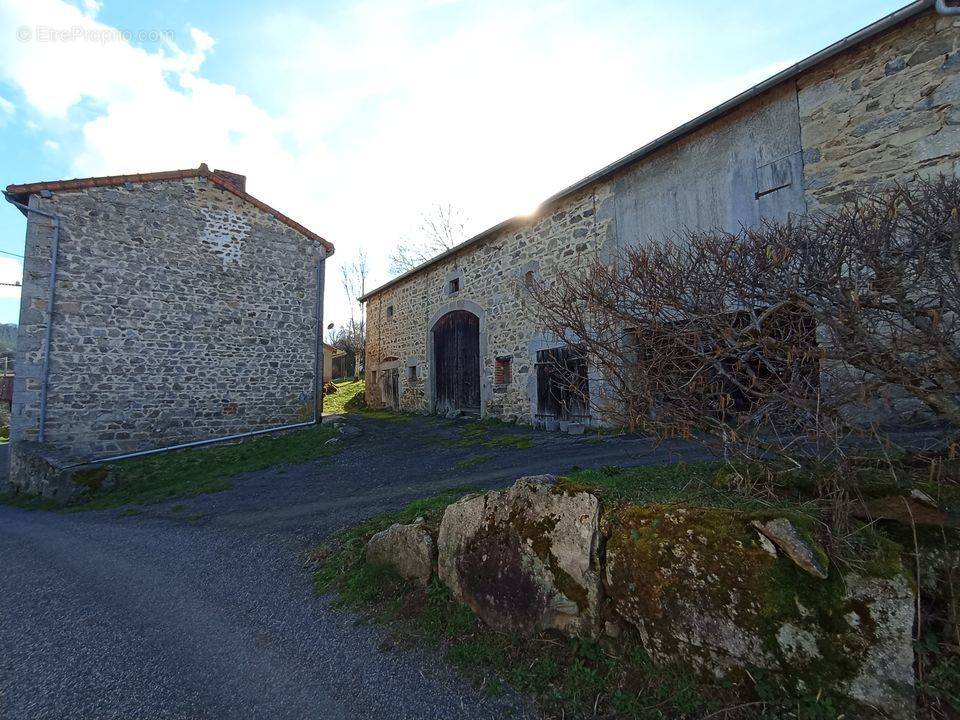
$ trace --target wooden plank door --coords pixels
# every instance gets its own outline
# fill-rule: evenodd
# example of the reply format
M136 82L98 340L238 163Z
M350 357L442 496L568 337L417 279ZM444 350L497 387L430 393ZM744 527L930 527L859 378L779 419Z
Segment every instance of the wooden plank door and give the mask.
M454 410L479 414L480 404L479 318L468 311L456 310L442 317L433 328L434 346L434 373L435 409L439 412Z

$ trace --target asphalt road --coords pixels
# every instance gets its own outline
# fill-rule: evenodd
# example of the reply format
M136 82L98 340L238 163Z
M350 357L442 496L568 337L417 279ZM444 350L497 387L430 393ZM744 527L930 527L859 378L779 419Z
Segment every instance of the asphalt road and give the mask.
M470 718L533 717L532 704L520 697L491 698L474 690L433 654L381 648L383 633L313 595L305 551L333 531L416 498L456 485L500 486L526 474L567 471L571 466L628 465L698 457L701 452L680 446L653 448L646 440L573 438L537 433L533 449L437 446L437 437L456 437L458 423L419 418L403 423L351 419L363 432L345 442L338 455L305 465L280 467L238 478L230 491L190 499L148 507L141 515L123 516L116 511L67 514L23 511L0 505L0 719L186 718ZM458 470L455 464L480 452L493 457L470 470Z

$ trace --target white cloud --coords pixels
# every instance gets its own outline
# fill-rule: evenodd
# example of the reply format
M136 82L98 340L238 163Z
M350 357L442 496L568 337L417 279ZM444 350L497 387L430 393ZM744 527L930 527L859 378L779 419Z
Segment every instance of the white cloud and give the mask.
M250 191L338 244L329 272L327 311L333 321L345 317L347 300L337 286L337 262L350 259L358 245L369 249L377 283L386 279L386 259L395 241L416 226L419 214L439 201L462 205L476 232L508 216L529 210L541 199L761 79L769 69L720 82L677 84L671 75L655 71L664 51L654 32L639 40L627 30L599 32L563 1L551 4L493 3L445 5L427 0L369 0L348 7L326 25L304 15L278 14L267 17L257 31L257 47L248 49L249 62L236 69L267 90L260 105L232 86L204 78L203 62L215 48L214 37L200 28L190 28L188 48L169 41L153 52L122 42L21 42L11 33L0 33L0 78L16 85L33 111L45 120L44 131L61 128L63 155L71 158L68 175L77 176L194 167L201 162L246 174ZM94 19L100 3L86 0L82 9L58 0L0 0L0 28L79 28L101 34L111 29ZM425 32L424 17L439 8L460 14L437 32Z
M3 127L15 112L15 107L13 103L2 96L0 96L0 127Z
M80 4L84 14L90 17L95 17L99 12L102 7L102 2L99 0L81 0Z
M61 146L59 142L52 140L46 139L43 144L46 149L54 152L59 150Z

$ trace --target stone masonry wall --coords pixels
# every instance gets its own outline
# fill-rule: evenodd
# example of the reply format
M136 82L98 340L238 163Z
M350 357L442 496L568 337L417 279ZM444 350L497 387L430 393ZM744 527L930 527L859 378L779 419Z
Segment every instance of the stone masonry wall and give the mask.
M49 199L32 196L30 205L62 216L53 320L46 427L47 442L81 459L154 448L308 420L312 410L317 300L317 265L324 255L322 247L261 210L202 178L53 193ZM51 224L48 219L33 214L28 225L11 436L13 442L37 439L42 352L50 263Z
M960 19L928 12L871 41L845 52L799 78L797 83L808 209L826 208L850 198L855 192L871 189L895 180L955 174L960 153L960 41Z
M758 217L811 211L840 202L850 193L893 179L956 172L960 153L960 54L960 23L930 10L751 100L727 116L560 201L530 219L516 221L452 257L428 267L372 296L367 303L367 403L381 406L383 368L400 367L400 409L430 412L429 332L433 321L447 311L463 307L480 315L482 404L485 415L532 422L536 350L560 343L543 335L521 282L525 272L532 270L548 282L558 267L575 267L610 258L612 253L652 227L728 227L732 221L750 224ZM791 185L770 195L760 184L766 162ZM493 384L496 357L513 357L513 382L500 386ZM446 294L448 279L462 274L461 290L453 298ZM712 198L703 194L711 184L721 188ZM671 217L648 217L652 209ZM409 366L417 365L416 379L412 381ZM591 392L596 393L597 378L591 378Z
M808 210L827 210L863 192L882 188L892 183L957 174L960 149L960 19L928 12L867 43L841 54L802 77L797 84ZM843 398L846 413L856 422L894 427L916 427L927 422L936 422L929 409L901 388L888 385L883 392L862 395L861 373L839 362L823 365L821 391ZM829 334L821 330L820 343L830 343Z
M428 410L430 399L430 361L427 348L430 319L463 306L480 315L481 351L481 399L485 414L529 421L530 407L529 393L533 364L530 347L537 333L529 294L523 280L527 271L548 282L559 267L570 268L595 263L608 221L597 218L597 208L609 190L601 185L567 202L564 206L528 225L509 228L465 254L435 265L378 295L367 303L366 392L368 405L382 405L381 365L392 366L394 357L400 368L400 403L403 410ZM511 383L495 385L493 369L497 357L513 358ZM448 281L460 276L460 292L448 295ZM417 365L417 379L411 382L409 366ZM395 308L392 317L387 317L387 306Z

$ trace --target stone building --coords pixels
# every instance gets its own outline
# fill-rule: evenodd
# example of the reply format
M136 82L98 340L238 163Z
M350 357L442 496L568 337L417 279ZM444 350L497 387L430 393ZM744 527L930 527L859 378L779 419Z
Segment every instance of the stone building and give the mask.
M55 483L58 470L82 462L310 422L314 419L320 368L324 261L334 250L328 241L245 192L245 177L201 165L198 169L8 186L5 195L28 217L11 430L11 481L26 491L69 492Z
M344 351L338 349L324 342L323 347L323 379L324 383L331 382L334 376L334 371L333 364L334 359L338 358L344 355Z
M526 422L563 413L592 424L603 422L586 407L558 406L547 368L566 363L569 375L595 399L602 382L584 359L569 355L561 339L547 335L535 322L526 286L534 278L547 281L560 269L608 259L624 245L674 233L678 228L737 230L766 218L779 220L835 205L855 192L895 180L957 173L960 150L960 17L939 14L932 0L920 0L834 44L547 199L534 215L506 220L365 295L367 319L366 395L369 405L427 412L458 410Z

